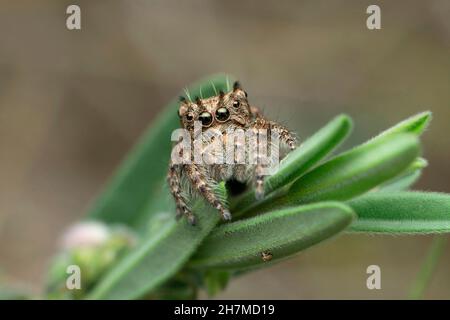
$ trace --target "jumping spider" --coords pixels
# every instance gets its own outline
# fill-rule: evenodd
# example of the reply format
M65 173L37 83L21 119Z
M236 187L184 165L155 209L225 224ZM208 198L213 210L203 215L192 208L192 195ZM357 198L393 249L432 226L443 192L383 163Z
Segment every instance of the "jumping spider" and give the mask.
M261 259L265 262L271 261L273 257L273 254L269 251L265 251L261 252Z
M281 125L262 116L259 109L249 104L247 94L241 87L239 83L235 81L232 91L225 93L221 91L215 96L205 99L195 98L193 102L181 97L178 113L182 127L190 132L190 139L194 139L194 121L200 121L202 132L212 128L219 130L224 133L222 139L226 140L226 129L234 129L253 130L264 129L268 132L274 132L278 134L280 141L291 150L295 149L295 137L290 131ZM191 192L186 192L186 188L202 196L219 211L224 220L230 220L231 216L224 199L215 193L215 187L219 182L233 179L245 183L252 179L255 187L255 197L260 200L264 195L264 184L263 165L257 161L254 165L240 163L230 164L198 164L194 163L184 164L177 164L171 159L168 174L168 184L176 203L177 217L186 216L191 224L195 224L195 218L188 204Z

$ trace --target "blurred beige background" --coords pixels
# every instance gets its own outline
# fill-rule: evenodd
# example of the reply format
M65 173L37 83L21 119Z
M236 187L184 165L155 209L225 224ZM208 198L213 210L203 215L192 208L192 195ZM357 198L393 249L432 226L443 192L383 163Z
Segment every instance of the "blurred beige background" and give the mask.
M348 145L363 141L379 131L416 112L429 109L435 113L432 125L424 137L425 155L431 164L416 187L420 189L450 192L449 139L450 91L450 1L282 1L145 1L71 1L0 1L0 266L3 279L24 285L39 293L50 255L55 252L58 237L64 228L78 220L130 147L163 106L187 84L210 73L227 72L240 78L254 103L265 108L266 113L296 130L300 137L308 136L333 116L344 111L354 118L356 126ZM426 236L393 237L389 236L345 235L311 249L288 261L243 277L233 282L220 298L276 298L299 299L328 298L401 298L405 296L432 239ZM450 298L450 254L446 253L427 292L427 298ZM70 31L65 28L66 6L77 3L82 9L82 31ZM382 30L370 31L365 27L366 9L369 4L379 4L382 10ZM382 291L369 291L366 287L366 267L377 263L382 269Z

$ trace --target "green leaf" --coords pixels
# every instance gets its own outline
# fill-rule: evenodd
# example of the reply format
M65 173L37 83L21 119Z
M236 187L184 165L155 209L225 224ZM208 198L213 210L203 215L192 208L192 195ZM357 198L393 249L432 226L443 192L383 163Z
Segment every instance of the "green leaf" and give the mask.
M401 177L395 178L382 185L379 186L379 190L376 191L380 192L387 192L402 191L410 189L411 186L415 184L420 177L421 175L421 170L418 170L418 171L410 173L406 175L402 175Z
M370 140L369 142L375 139L383 138L383 137L395 134L402 133L409 133L414 134L418 136L424 132L432 118L432 113L429 111L425 111L410 117L404 120L392 127L384 131L377 136Z
M192 286L188 283L183 281L176 281L176 282L171 279L169 284L163 286L159 288L155 291L153 291L149 294L141 298L143 300L193 300L197 299L197 292L196 288Z
M348 135L351 131L352 127L352 121L347 115L339 115L308 139L281 161L280 166L276 173L266 178L264 188L265 194L268 195L275 190L293 181L299 177L325 157L339 145ZM254 206L256 201L254 190L252 190L234 200L231 208L234 218L251 206Z
M155 236L151 234L146 235L137 248L131 252L110 271L106 275L87 297L91 299L134 299L139 298L150 292L172 276L179 270L202 241L210 232L218 222L220 218L218 211L200 198L192 209L198 221L196 226L190 225L185 218L176 222L172 220L171 224ZM217 190L225 196L225 188L223 182Z
M348 203L358 215L358 219L351 225L350 230L357 232L388 233L437 233L450 232L450 195L438 193L414 192L395 192L389 193L379 192L371 193L350 201Z
M392 178L406 169L418 155L420 151L418 139L410 134L398 134L373 140L343 153L321 165L294 182L286 194L274 199L269 198L263 201L262 205L250 210L250 213L263 212L282 207L319 201L336 200L347 200L366 192L383 182Z
M161 115L157 118L128 155L111 180L105 191L101 194L88 213L88 218L101 220L110 223L121 223L132 225L146 209L149 203L156 202L158 198L152 197L161 186L166 174L172 145L171 138L172 131L179 127L178 108L178 100L174 99L167 106ZM199 96L208 97L213 95L219 90L227 91L229 84L228 76L219 74L205 79L189 87L188 91L191 97Z
M403 191L408 189L420 178L423 167L424 168L429 164L424 158L417 158L405 171L405 172L394 178L382 184L375 189L375 191L384 192Z
M429 111L425 111L410 117L404 120L392 127L384 131L377 136L367 142L368 143L378 139L383 139L384 137L400 133L410 133L419 136L426 130L432 118L432 113ZM426 160L422 158L418 158L404 173L379 186L380 191L399 191L406 190L412 186L421 176L421 169L425 168L428 164Z
M207 291L209 297L212 297L223 290L227 285L230 279L231 275L229 271L215 270L208 270L204 275L204 280Z
M173 276L167 281L153 290L149 293L140 298L146 300L193 300L198 298L198 288L201 281L200 274L196 272L189 273L182 269Z
M241 220L218 227L207 237L190 261L189 266L199 268L239 269L261 265L267 265L298 252L335 235L346 228L353 221L354 213L348 206L333 202L289 208L269 213L248 219ZM272 261L264 262L261 257L261 253L269 251L272 255Z
M166 226L171 224L167 222L174 220L174 213L176 209L174 200L167 183L164 178L161 182L161 186L152 196L153 200L147 204L147 206L143 208L141 213L134 222L133 225L137 233L142 234L147 232L156 236L158 234L164 230Z

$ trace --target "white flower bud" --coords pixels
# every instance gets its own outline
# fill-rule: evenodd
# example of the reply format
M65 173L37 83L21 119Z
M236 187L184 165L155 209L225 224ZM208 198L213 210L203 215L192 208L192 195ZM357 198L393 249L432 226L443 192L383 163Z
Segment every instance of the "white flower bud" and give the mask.
M74 225L68 228L68 229L64 234L61 240L61 244L62 248L66 250L75 248L86 247L94 247L99 246L103 244L107 241L110 236L110 232L106 225L99 222L82 222Z

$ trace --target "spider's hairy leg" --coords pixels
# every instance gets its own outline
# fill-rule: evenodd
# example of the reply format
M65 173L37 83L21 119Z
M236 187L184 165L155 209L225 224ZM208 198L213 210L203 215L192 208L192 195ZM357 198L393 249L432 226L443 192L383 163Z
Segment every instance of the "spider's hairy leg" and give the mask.
M231 215L226 206L223 199L221 199L215 194L214 189L214 183L212 183L213 179L211 178L206 170L195 164L186 165L186 172L194 187L205 199L219 211L221 215L224 220L231 220Z
M281 140L281 141L287 145L291 151L295 149L296 147L296 138L295 136L290 130L283 126L273 121L268 121L268 127L269 125L271 131L277 132L279 136Z
M170 191L175 200L177 213L177 218L179 218L183 215L187 217L189 222L193 225L195 224L195 218L191 211L188 207L185 199L182 193L181 180L181 166L183 165L178 165L171 162L169 168L167 179Z
M295 150L296 144L295 146L296 139L293 133L289 130L283 126L275 122L266 119L259 114L253 125L255 129L261 129L266 130L266 134L269 132L276 132L279 136L282 142L288 146L290 150ZM255 154L257 154L257 160L254 173L255 177L255 196L257 200L261 200L264 196L264 168L262 155L259 149ZM266 142L270 139L267 135L266 137Z
M255 167L255 198L258 200L262 200L264 197L264 175L262 174L263 170L263 166L262 164L258 162Z
M251 129L250 141L248 141L248 147L249 157L248 161L254 165L253 174L254 180L255 194L255 198L260 201L264 196L264 178L263 171L264 171L262 154L259 149L260 147L264 147L261 140L263 133L259 131L266 128L261 127L263 122L258 120L255 124ZM266 141L267 143L267 135L265 135Z

